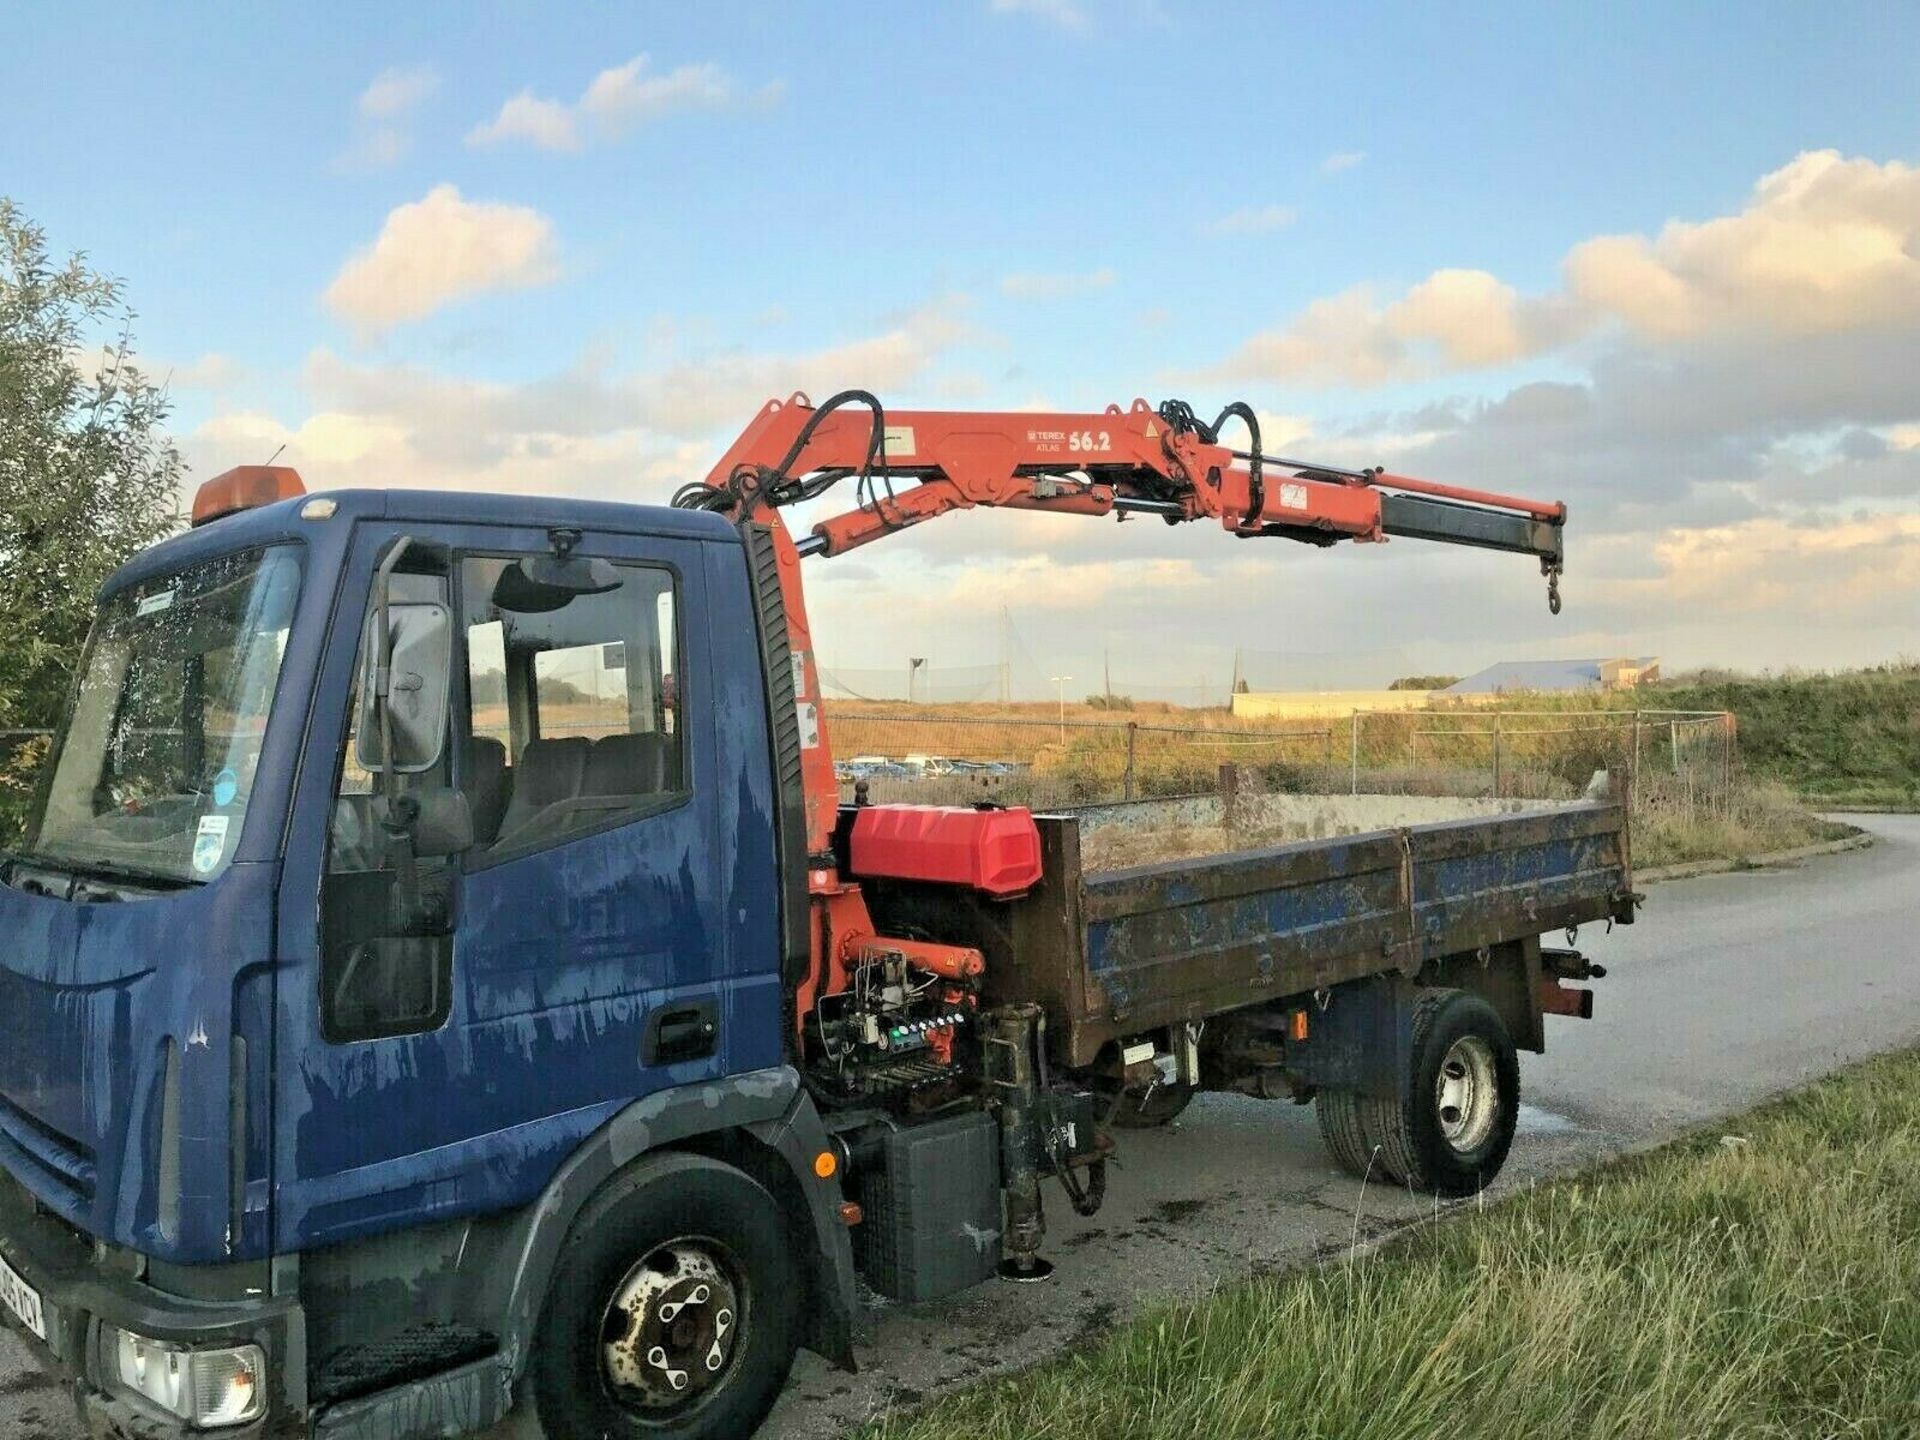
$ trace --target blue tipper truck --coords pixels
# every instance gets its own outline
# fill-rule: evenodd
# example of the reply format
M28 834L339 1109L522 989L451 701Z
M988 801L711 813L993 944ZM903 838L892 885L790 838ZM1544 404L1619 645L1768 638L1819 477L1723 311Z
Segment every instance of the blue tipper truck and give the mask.
M1045 1279L1043 1184L1087 1214L1099 1205L1116 1131L1166 1122L1200 1089L1315 1102L1332 1155L1353 1171L1455 1197L1495 1175L1515 1133L1518 1049L1543 1049L1545 1014L1588 1014L1590 964L1540 937L1633 914L1624 813L1603 801L1100 874L1082 873L1076 821L1015 808L846 805L832 775L799 566L951 510L990 505L1220 522L1230 533L1327 543L1402 535L1532 555L1557 580L1563 511L1396 477L1299 465L1238 448L1178 403L1080 416L885 414L870 395L771 402L710 477L662 507L378 489L307 496L290 470L245 466L202 487L192 528L137 556L108 581L23 841L0 865L0 1312L63 1375L97 1434L437 1437L481 1429L526 1402L553 1438L747 1435L766 1415L800 1346L851 1366L865 1285L894 1299L925 1302L992 1278ZM860 505L792 540L778 510L853 481Z

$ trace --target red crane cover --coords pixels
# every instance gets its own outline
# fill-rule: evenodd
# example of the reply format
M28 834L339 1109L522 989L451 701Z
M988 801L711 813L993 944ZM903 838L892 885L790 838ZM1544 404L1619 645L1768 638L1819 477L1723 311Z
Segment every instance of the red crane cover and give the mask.
M1025 808L990 809L905 805L873 805L858 810L851 833L851 867L855 875L965 885L997 897L1013 897L1032 889L1042 876L1039 833L1031 811Z

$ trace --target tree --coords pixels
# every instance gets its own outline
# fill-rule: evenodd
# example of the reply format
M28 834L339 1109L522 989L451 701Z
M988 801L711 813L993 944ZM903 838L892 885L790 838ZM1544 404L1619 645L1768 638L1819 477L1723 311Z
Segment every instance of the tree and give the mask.
M170 407L164 388L151 383L132 360L132 310L125 304L121 282L92 270L80 253L59 264L49 258L44 231L0 196L0 637L0 730L43 729L56 723L88 625L97 588L118 565L177 526L182 461L163 425ZM0 755L0 831L19 807L27 780Z
M1461 677L1453 675L1416 675L1397 678L1387 687L1391 691L1428 690L1443 689L1456 683Z

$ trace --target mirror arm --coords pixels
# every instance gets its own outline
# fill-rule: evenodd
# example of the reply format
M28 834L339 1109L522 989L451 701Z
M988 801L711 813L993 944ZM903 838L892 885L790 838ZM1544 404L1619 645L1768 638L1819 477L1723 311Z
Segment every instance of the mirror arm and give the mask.
M398 790L398 769L394 762L390 702L392 663L392 641L389 604L392 573L413 542L410 536L398 536L379 564L376 575L378 654L374 685L380 732L381 786L386 812L382 822L390 851L395 850L398 885L395 906L408 913L417 908L418 879L413 854L412 831L417 812L417 800L406 806Z

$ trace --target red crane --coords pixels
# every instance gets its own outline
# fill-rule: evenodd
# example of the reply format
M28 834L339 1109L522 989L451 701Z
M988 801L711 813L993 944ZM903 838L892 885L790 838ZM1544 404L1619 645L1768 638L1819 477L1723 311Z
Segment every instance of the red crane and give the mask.
M770 532L785 612L800 737L810 894L815 911L813 971L796 998L800 1026L818 997L844 989L849 966L878 949L903 955L918 968L950 979L979 973L978 951L876 935L856 880L842 874L832 847L840 797L821 709L819 676L798 562L804 555L836 555L955 510L989 506L1100 516L1156 515L1169 524L1213 518L1237 538L1283 538L1320 546L1408 537L1536 556L1547 579L1549 609L1558 614L1566 507L1369 469L1346 469L1265 454L1256 413L1246 403L1229 404L1210 425L1180 401L1111 406L1101 413L888 411L866 391L844 391L816 407L803 395L768 402L707 476L674 496L676 506L711 509ZM857 503L794 540L778 513L783 507L819 497L850 479ZM1221 430L1236 419L1247 434L1245 449L1224 443Z

